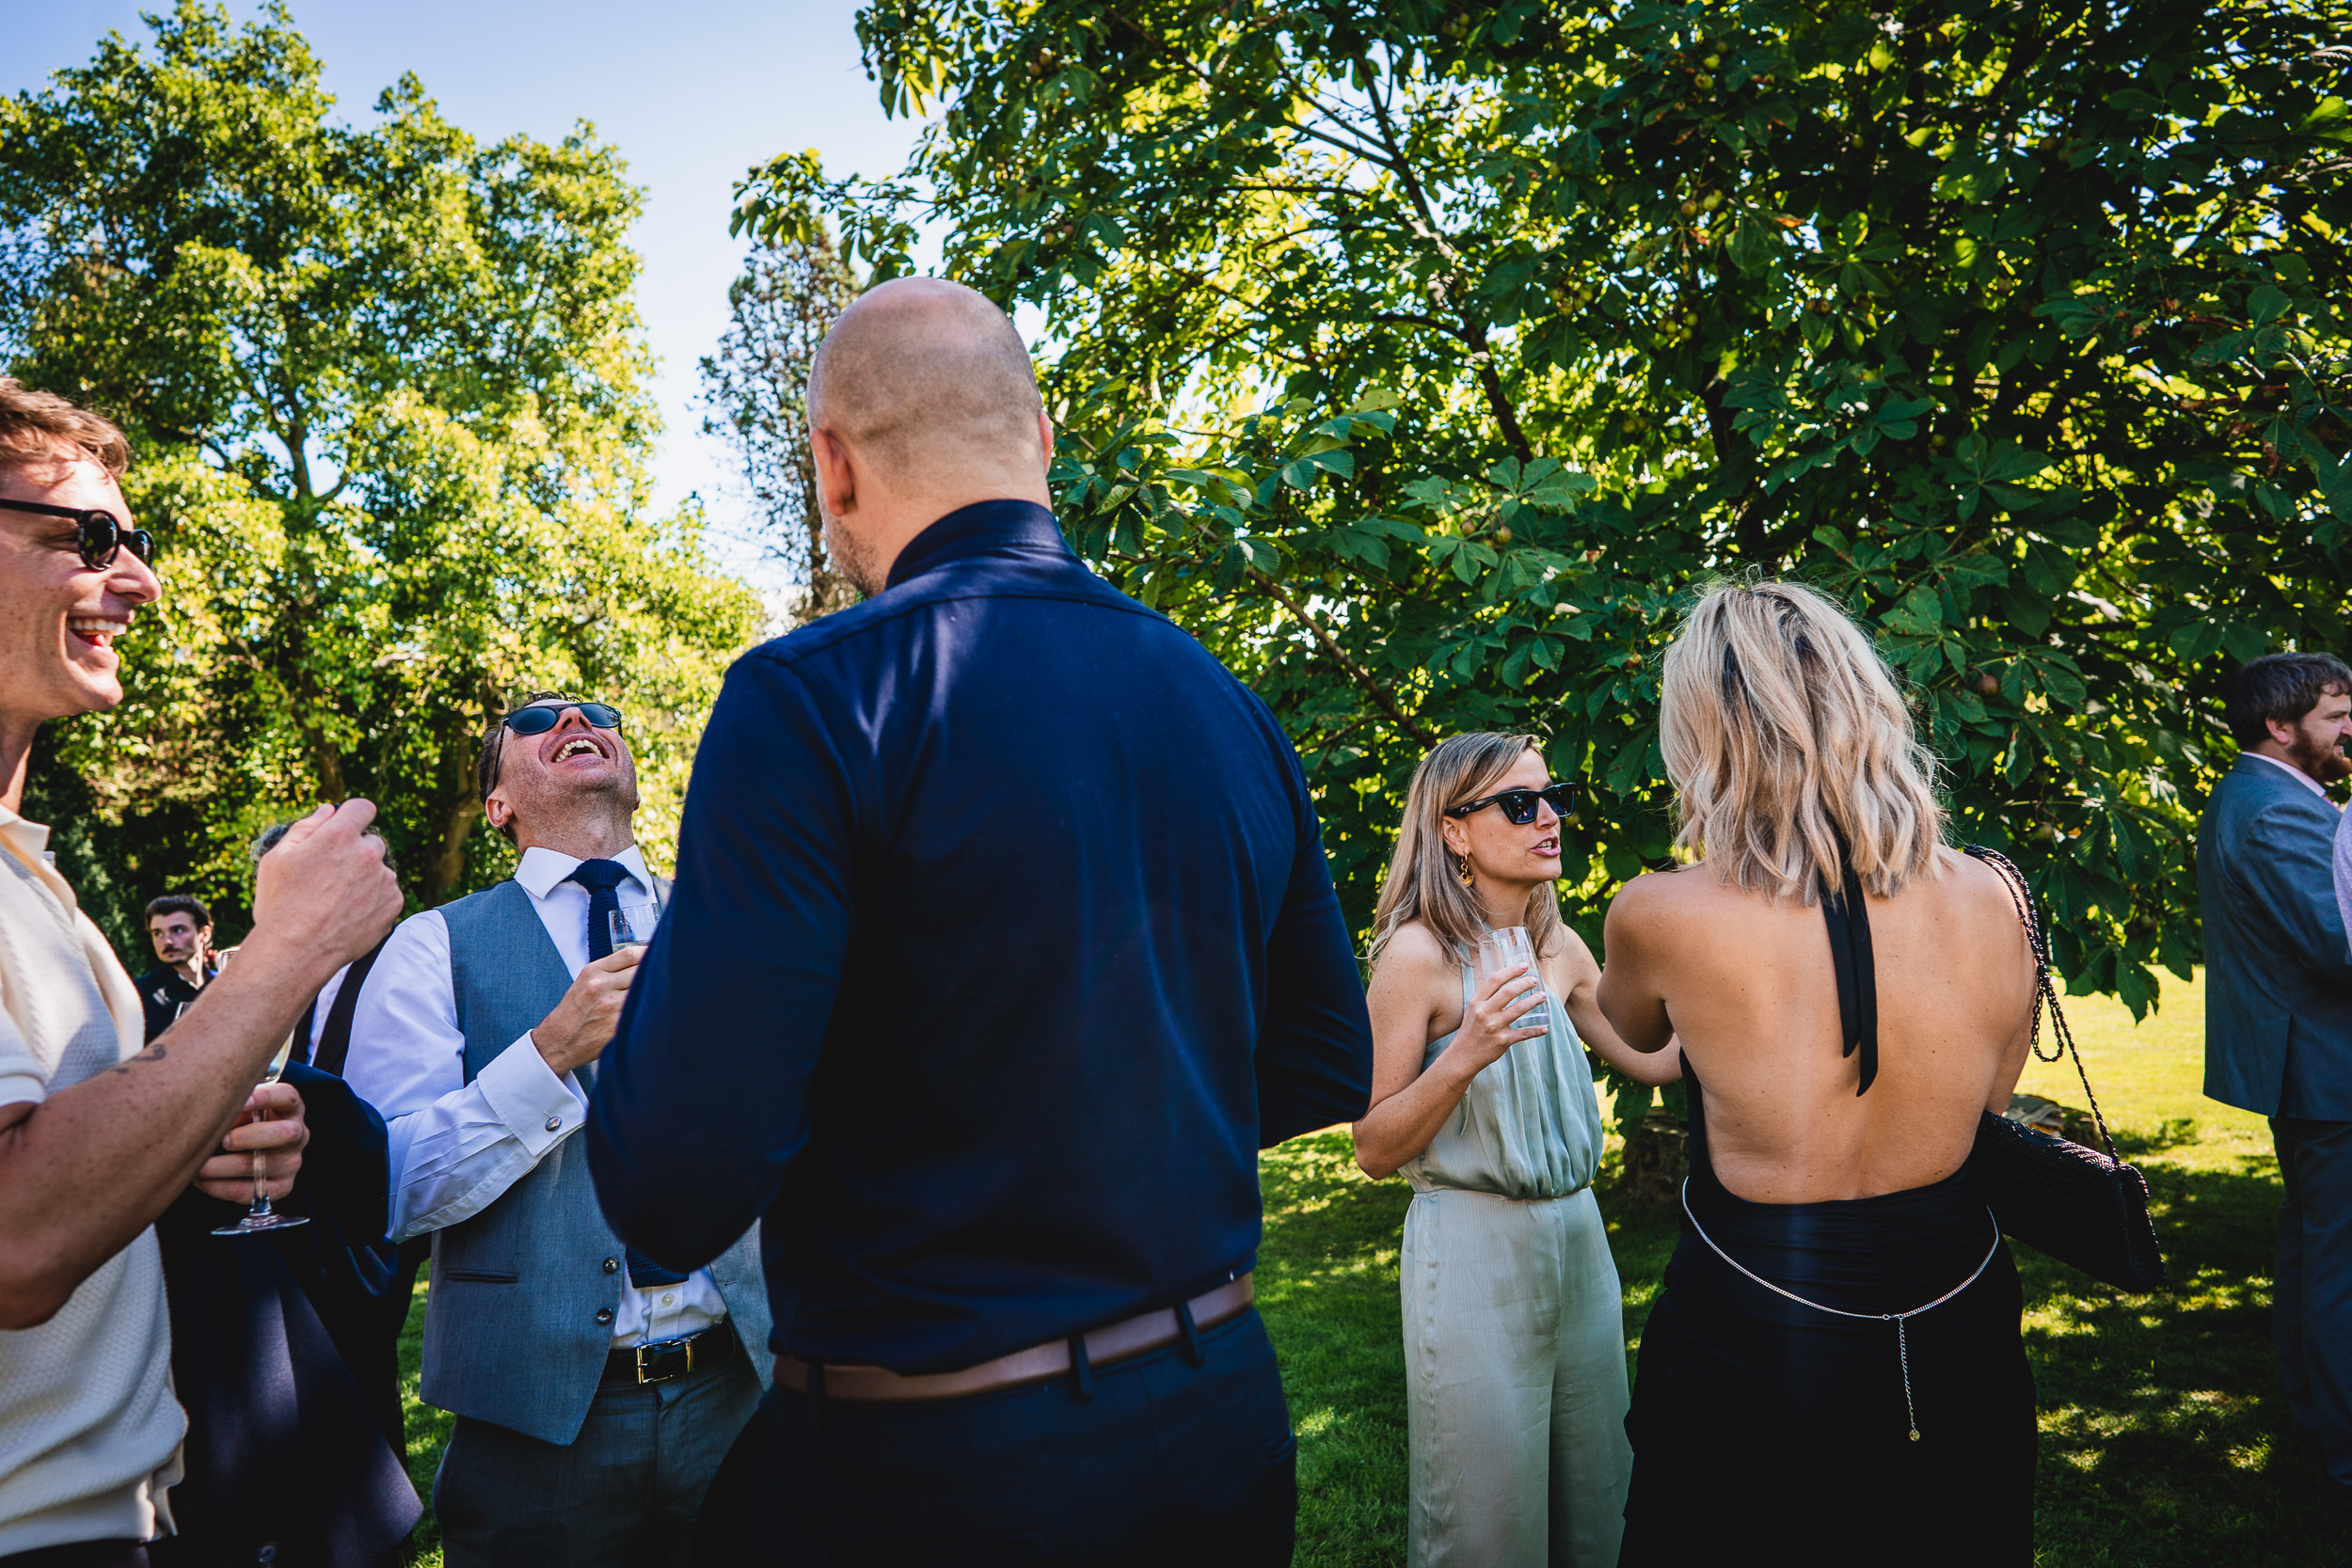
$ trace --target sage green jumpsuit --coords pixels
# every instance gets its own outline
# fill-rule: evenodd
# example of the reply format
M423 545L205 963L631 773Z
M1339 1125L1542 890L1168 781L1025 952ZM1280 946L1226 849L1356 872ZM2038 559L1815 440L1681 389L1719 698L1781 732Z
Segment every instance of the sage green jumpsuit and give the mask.
M1591 1185L1603 1143L1598 1106L1585 1054L1557 998L1550 998L1549 1035L1521 1042L1480 1072L1428 1150L1403 1167L1415 1191L1405 1224L1401 1275L1408 1404L1410 1497L1408 1561L1416 1568L1610 1568L1616 1560L1632 1456L1623 1422L1629 1403L1619 1279ZM1449 1033L1428 1046L1423 1069L1454 1039ZM1464 967L1465 1007L1475 977Z

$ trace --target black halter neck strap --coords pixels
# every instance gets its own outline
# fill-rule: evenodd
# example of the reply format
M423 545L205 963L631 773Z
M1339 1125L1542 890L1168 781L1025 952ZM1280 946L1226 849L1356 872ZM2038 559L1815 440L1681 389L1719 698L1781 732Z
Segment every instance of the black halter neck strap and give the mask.
M1877 1076L1879 1061L1878 1020L1873 950L1867 908L1859 879L1844 854L1841 842L1842 892L1833 889L1825 876L1819 879L1837 988L1844 1056L1860 1053L1858 1096L1867 1091Z

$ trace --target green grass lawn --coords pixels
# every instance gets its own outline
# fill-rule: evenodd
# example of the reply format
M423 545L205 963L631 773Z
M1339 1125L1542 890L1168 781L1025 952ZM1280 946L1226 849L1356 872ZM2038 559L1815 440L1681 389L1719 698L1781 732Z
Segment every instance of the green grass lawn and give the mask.
M2019 1246L2026 1344L2040 1392L2042 1443L2036 1508L2040 1562L2070 1568L2303 1565L2352 1561L2352 1535L2327 1513L2317 1459L2291 1444L2268 1346L2269 1274L2278 1191L2277 1168L2263 1120L2201 1098L2201 990L2169 979L2164 1009L2138 1026L2111 999L2068 1001L2100 1101L2128 1154L2146 1170L2173 1284L2154 1296L2127 1297ZM1406 1436L1396 1267L1407 1189L1402 1180L1369 1182L1354 1166L1343 1131L1296 1139L1263 1158L1267 1229L1258 1275L1261 1305L1280 1354L1299 1444L1301 1565L1364 1568L1404 1560ZM1671 1212L1631 1211L1611 1200L1612 1156L1599 1190L1624 1286L1629 1354L1637 1341L1677 1233ZM449 1418L413 1401L422 1285L403 1350L409 1385L410 1470L427 1497ZM2071 1066L2033 1064L2020 1087L2079 1108L2085 1101ZM440 1562L429 1514L424 1562Z

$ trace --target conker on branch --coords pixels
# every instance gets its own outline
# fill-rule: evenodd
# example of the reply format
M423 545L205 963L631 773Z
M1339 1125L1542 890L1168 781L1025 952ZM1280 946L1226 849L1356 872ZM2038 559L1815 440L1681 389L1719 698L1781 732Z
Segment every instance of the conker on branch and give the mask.
M1983 695L1990 696L1997 694L2000 689L1998 679L1989 672L1979 672L1975 684L1978 691Z
M1493 534L1494 539L1497 544L1508 546L1512 541L1513 533L1508 525L1498 525L1495 529Z

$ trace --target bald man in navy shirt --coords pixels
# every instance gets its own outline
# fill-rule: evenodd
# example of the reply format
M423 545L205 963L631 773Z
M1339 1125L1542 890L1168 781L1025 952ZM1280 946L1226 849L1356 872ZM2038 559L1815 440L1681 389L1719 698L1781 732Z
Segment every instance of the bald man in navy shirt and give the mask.
M704 1562L1287 1563L1295 1513L1294 1446L1274 1356L1251 1301L1259 1148L1365 1113L1372 1047L1358 971L1295 751L1266 707L1179 627L1093 577L1068 549L1046 503L1052 434L1018 333L985 297L946 281L909 278L875 289L846 312L819 350L810 388L812 440L831 552L869 598L748 654L731 672L699 751L683 824L676 893L600 1069L589 1119L590 1160L606 1214L623 1238L674 1268L700 1265L762 1216L777 1386L713 1489L697 1541Z

